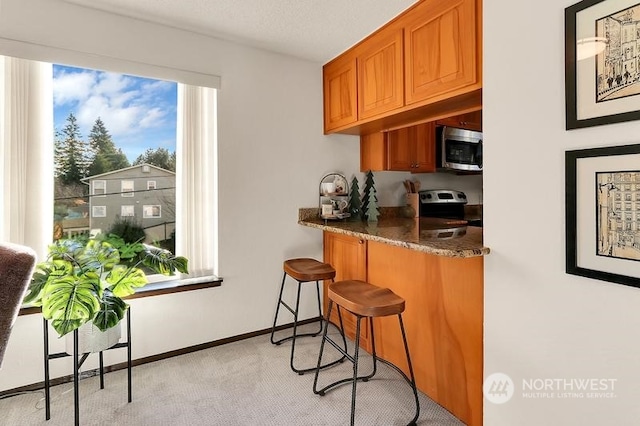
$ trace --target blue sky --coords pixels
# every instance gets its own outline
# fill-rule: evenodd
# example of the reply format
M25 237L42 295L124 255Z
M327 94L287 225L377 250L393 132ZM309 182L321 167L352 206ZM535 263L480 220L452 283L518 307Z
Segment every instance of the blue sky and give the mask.
M54 65L53 70L54 114L54 123L56 131L62 129L70 112L74 114L80 127L81 137L86 140L97 117L101 118L112 137L116 147L121 148L131 162L148 148L162 147L175 152L176 131L177 83L162 81L108 72Z

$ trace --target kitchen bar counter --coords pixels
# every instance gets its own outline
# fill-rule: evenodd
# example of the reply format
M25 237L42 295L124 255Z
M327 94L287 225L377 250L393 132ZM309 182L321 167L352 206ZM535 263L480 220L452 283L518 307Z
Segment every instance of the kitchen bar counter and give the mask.
M466 221L429 218L403 218L390 215L382 215L377 222L351 221L347 219L337 220L324 220L318 217L317 208L304 208L299 210L298 224L331 232L383 243L440 256L464 258L482 256L490 253L489 248L483 246L482 231L480 227L465 226Z

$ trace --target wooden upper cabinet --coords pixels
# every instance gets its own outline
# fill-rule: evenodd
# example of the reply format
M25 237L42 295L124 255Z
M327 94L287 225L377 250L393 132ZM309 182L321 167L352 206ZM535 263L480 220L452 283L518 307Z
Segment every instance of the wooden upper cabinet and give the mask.
M358 116L357 111L356 62L356 58L353 52L348 52L326 64L323 68L324 116L324 126L325 134L336 128L357 122Z
M393 110L404 105L403 65L403 32L401 28L384 29L370 37L361 52L357 56L358 118L363 119Z
M436 172L436 165L435 124L431 122L429 123L421 124L413 127L415 144L413 148L414 167L412 172Z
M422 124L392 131L387 133L387 162L388 166L387 170L402 171L409 171L413 173L436 172L435 145L435 123L430 122Z
M387 133L381 132L371 133L373 134L360 135L360 170L363 172L370 171L383 171L388 170L388 142Z
M324 97L324 130L326 134L335 132L364 135L466 112L482 106L482 22L481 18L482 0L420 0L411 7L355 46L324 66L323 71Z
M482 110L467 113L450 117L436 121L436 125L441 125L461 128L476 131L482 131Z
M409 11L404 18L405 74L405 101L407 105L441 95L478 82L478 76L476 59L477 51L476 31L477 27L476 12L476 0L425 0Z

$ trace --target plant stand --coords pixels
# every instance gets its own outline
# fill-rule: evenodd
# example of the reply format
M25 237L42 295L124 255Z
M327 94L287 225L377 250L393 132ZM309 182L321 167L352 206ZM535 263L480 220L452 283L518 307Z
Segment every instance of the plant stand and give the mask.
M61 358L69 356L73 356L74 360L74 409L75 425L79 426L79 382L80 368L90 353L78 354L78 329L74 330L73 343L74 348L73 355L64 352L49 354L48 320L43 319L44 335L44 368L45 378L44 382L45 386L45 417L47 421L51 418L50 407L50 382L49 361L53 359ZM126 341L118 343L106 350L127 347L127 368L128 390L128 403L132 403L132 391L131 380L132 376L131 365L131 332L130 307L126 313L126 322L127 326ZM100 389L104 389L104 372L103 351L99 351L99 358Z

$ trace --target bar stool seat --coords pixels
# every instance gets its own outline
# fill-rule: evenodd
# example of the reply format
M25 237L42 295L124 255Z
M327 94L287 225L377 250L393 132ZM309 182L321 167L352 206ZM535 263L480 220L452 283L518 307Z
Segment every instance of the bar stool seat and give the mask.
M323 329L322 325L324 320L320 298L320 280L329 280L333 281L336 275L336 271L330 264L321 262L311 258L295 258L286 260L283 262L283 275L281 287L270 338L272 344L279 345L288 340L292 340L290 360L290 366L293 371L301 375L307 372L315 371L317 367L303 368L299 368L294 365L295 349L295 345L297 337L313 337L319 335ZM318 315L312 322L319 322L319 327L317 331L309 333L297 334L299 306L302 284L315 281L317 298ZM294 317L292 334L278 340L274 338L277 327L276 326L281 305L285 307ZM286 279L289 276L298 282L295 309L288 305L282 298ZM339 359L322 366L320 368L328 367L344 360L344 356ZM346 339L342 332L342 339L346 349Z
M284 261L283 268L285 273L300 282L307 282L323 280L330 280L334 279L336 275L336 271L331 265L309 258L297 258Z
M356 328L354 348L354 355L352 356L335 343L327 334L327 323L325 326L317 366L321 366L325 342L329 343L344 356L353 363L353 377L342 379L318 389L318 380L320 368L316 369L313 387L314 393L323 396L328 391L342 384L352 382L351 420L349 424L353 426L355 421L356 387L357 381L367 381L376 375L377 368L377 361L381 361L396 370L410 385L414 395L416 408L414 416L408 425L415 425L420 411L418 395L401 313L405 311L405 300L389 289L376 286L366 282L357 280L345 280L330 284L328 290L329 305L327 316L329 318L334 302L340 314L340 308L346 309L356 316ZM389 316L397 314L404 345L410 377L395 365L381 358L377 358L376 352L374 326L372 318ZM362 318L369 318L372 346L373 372L365 376L358 376L358 359L361 322ZM341 315L339 314L341 328L343 327Z

